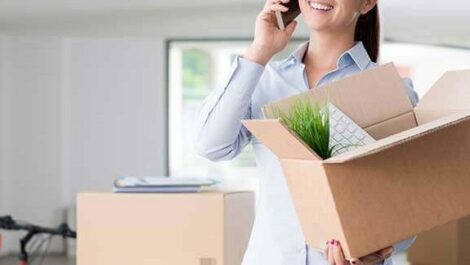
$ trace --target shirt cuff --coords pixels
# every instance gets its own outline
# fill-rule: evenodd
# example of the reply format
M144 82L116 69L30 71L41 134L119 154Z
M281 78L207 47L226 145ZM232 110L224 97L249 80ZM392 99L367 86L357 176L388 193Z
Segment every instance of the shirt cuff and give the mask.
M266 67L263 65L259 64L255 62L245 58L241 56L237 56L237 61L242 64L249 65L250 65L255 68L263 70Z
M234 73L235 71L239 72L237 74L243 77L249 84L257 83L263 72L264 72L265 66L262 65L247 59L240 56L237 56L237 57L235 61Z
M234 96L233 98L240 98L243 100L247 100L251 101L252 94L262 75L264 71L265 66L259 64L251 61L240 56L237 56L234 61L231 72L228 79L224 85L222 90L218 98L228 90L230 94Z

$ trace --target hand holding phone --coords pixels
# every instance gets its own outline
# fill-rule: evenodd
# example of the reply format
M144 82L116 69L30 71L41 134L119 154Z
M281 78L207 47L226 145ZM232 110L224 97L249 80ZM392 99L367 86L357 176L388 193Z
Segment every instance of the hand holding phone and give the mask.
M273 55L277 53L286 47L296 27L297 23L296 21L289 23L283 31L279 29L275 13L278 12L288 12L289 8L284 5L289 3L291 1L298 4L298 0L267 0L263 9L259 14L256 19L254 40L243 56L245 58L260 64L264 65L271 59Z
M278 11L275 12L278 28L285 31L285 27L290 23L298 16L300 15L301 11L300 12L299 0L291 0L287 3L283 3L282 5L288 8L288 11L284 12Z

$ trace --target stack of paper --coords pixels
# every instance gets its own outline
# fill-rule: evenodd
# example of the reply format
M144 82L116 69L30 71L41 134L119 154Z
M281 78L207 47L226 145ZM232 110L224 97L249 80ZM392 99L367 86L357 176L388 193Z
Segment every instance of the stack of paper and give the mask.
M206 187L218 184L218 181L212 179L186 178L177 177L179 178L160 176L156 177L152 177L120 177L115 180L113 184L113 192L118 193L174 193L197 192L203 187Z

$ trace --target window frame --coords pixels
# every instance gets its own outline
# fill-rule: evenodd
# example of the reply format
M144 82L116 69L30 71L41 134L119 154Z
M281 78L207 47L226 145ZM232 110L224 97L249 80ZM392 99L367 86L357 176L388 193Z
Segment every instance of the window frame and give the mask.
M165 115L165 119L164 123L165 127L165 155L165 162L164 174L171 177L170 166L170 90L170 51L173 43L178 42L249 42L254 39L251 37L235 37L233 38L169 38L165 39L164 49L165 55L165 65L164 69L165 81L165 94L164 107L166 112ZM293 41L300 42L304 41L308 41L308 38L295 37L290 40Z

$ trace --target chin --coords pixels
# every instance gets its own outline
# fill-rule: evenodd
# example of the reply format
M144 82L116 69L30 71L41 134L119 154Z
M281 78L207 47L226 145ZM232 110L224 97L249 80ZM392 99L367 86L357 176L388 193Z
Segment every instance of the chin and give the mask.
M304 19L304 21L306 25L310 30L321 31L326 30L332 27L331 26L329 23L328 23L316 21L308 20Z
M335 1L327 0L299 0L303 3L300 4L303 18L305 22L309 29L318 30L327 29L332 22L332 21L335 16L336 8Z

